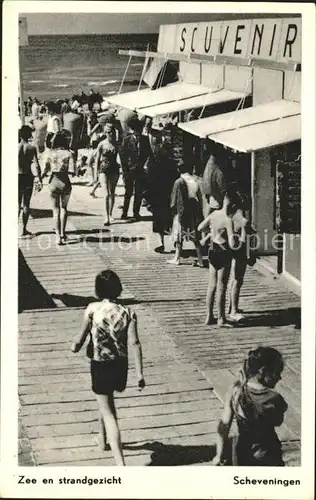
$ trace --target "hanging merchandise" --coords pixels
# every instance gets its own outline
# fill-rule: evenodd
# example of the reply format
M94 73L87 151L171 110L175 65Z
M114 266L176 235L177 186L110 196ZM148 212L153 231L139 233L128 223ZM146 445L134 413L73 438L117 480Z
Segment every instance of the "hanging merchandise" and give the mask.
M300 234L301 230L301 164L300 159L298 161L290 162L277 162L276 169L276 227L279 232L293 234Z

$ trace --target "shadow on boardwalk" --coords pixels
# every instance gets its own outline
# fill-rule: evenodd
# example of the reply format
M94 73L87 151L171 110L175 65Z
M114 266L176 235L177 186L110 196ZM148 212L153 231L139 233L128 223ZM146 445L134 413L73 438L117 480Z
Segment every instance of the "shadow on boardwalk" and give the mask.
M295 329L301 329L301 308L295 307L290 308L278 309L267 310L264 314L258 314L258 311L253 311L247 312L247 316L243 320L238 323L238 326L243 327L251 327L262 326L273 327L290 325L294 325Z
M50 209L40 209L32 207L31 206L30 213L33 219L40 219L51 218L52 220L52 210ZM95 215L92 213L76 212L70 211L69 213L68 211L68 216L88 216L90 217Z
M259 314L258 311L249 311L244 319L234 326L244 328L262 326L274 327L290 325L295 325L296 330L301 328L301 309L297 307L293 307L291 308L267 310L264 314ZM97 298L90 296L89 297L65 293L63 294L52 294L51 297L60 301L67 307L86 307L91 302L98 300ZM178 299L154 299L145 301L141 301L131 298L126 299L121 299L120 302L124 305L129 306L146 303L150 304L157 303L169 303L182 304L185 302L200 302L199 298L186 301ZM193 318L192 321L195 322L197 318Z
M18 256L18 312L20 313L24 310L38 309L55 308L56 306L52 298L36 278L27 264L22 252L19 249Z
M216 447L207 445L189 445L191 446L166 444L156 441L152 441L139 446L125 445L123 449L130 450L148 450L152 452L148 466L176 466L193 465L199 463L207 463L212 460L216 453ZM228 463L231 463L231 455L228 459Z
M86 307L91 302L99 300L95 297L91 296L83 296L65 293L61 294L52 294L51 297L62 302L66 307ZM147 301L137 300L133 298L122 298L118 300L122 305L129 306L140 304L167 303L172 303L181 304L186 302L190 303L194 302L198 302L201 300L199 298L195 299L182 300L178 299L151 299Z

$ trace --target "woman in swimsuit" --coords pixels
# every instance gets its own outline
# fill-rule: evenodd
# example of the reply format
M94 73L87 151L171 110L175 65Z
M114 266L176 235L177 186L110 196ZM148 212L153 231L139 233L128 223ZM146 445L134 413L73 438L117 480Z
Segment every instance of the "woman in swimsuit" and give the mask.
M113 220L112 214L115 201L115 191L119 176L119 166L117 162L118 148L116 137L116 132L113 123L106 123L104 129L105 139L100 142L97 149L96 160L97 167L99 174L99 181L104 191L105 205L105 218L104 225L109 225Z
M72 153L69 150L69 134L65 131L61 131L54 136L52 142L52 149L47 151L46 166L43 175L47 175L48 172L51 172L48 187L49 187L51 199L53 207L53 214L55 222L55 228L58 245L63 245L66 240L66 236L65 232L67 220L67 208L72 188L68 173L74 174L74 162Z
M232 256L232 251L241 247L245 242L246 235L244 227L241 228L240 234L235 234L232 218L239 208L238 201L234 195L226 193L224 200L222 209L214 211L199 225L198 230L203 231L209 224L210 228L210 232L202 243L206 243L206 239L211 238L209 253L209 282L206 299L207 305L207 314L205 324L209 325L215 323L213 312L214 301L216 292L216 303L218 312L217 323L218 327L231 327L232 325L226 322L225 313L225 300L227 285L231 268Z

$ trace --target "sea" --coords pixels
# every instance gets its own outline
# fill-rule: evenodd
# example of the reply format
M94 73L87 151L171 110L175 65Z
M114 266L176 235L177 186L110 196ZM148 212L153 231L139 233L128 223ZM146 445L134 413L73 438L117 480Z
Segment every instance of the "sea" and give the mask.
M20 47L22 64L22 75L24 95L24 101L30 96L33 98L37 97L40 101L67 98L82 91L88 93L91 88L105 97L116 93L120 86L128 61L128 56L119 55L119 50L149 50L156 51L158 39L158 34L81 35L39 35L29 36L29 44L25 47ZM131 91L137 88L143 68L144 58L133 57L125 78L123 91Z

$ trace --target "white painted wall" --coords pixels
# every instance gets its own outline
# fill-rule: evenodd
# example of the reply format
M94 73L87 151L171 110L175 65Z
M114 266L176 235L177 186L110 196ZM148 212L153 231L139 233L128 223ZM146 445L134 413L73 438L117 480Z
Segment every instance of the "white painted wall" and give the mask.
M283 72L278 70L274 70L259 68L254 68L253 81L253 106L277 100L283 99Z
M176 40L176 25L161 25L160 28L158 42L157 51L160 52L166 52L173 53L174 51L174 47Z
M253 168L254 181L253 190L253 219L256 230L260 239L260 246L258 250L261 255L272 255L278 252L272 247L272 239L276 233L273 227L274 225L274 209L275 183L274 176L271 176L271 166L269 150L263 150L252 154L254 163Z
M276 254L277 252L272 248L271 241L276 232L273 228L274 222L275 182L275 178L271 174L271 166L269 150L263 150L253 154L254 162L253 175L254 173L254 186L255 194L253 202L253 220L261 240L260 251L263 254ZM282 99L283 95L283 75L282 71L259 68L254 68L253 79L253 106L273 101Z
M201 84L201 64L197 63L192 63L181 61L180 60L179 66L179 70L181 77L182 78L184 82L194 84Z
M301 100L301 72L285 71L284 78L284 99L288 100L292 100L298 102L302 101Z
M301 235L288 234L284 234L284 258L283 267L284 271L299 281L301 281Z
M202 64L201 75L201 82L203 86L209 87L213 89L220 89L224 87L224 70L223 65L209 64Z
M247 67L242 67L227 65L225 68L225 81L224 85L226 89L239 92L243 92L246 91L251 93L252 87L251 79L252 69Z

